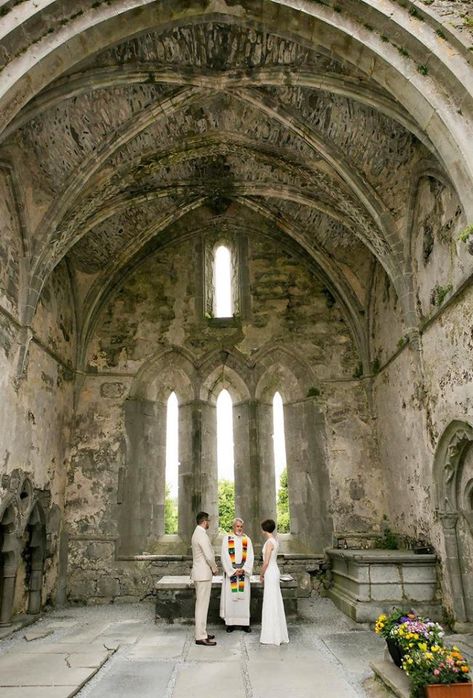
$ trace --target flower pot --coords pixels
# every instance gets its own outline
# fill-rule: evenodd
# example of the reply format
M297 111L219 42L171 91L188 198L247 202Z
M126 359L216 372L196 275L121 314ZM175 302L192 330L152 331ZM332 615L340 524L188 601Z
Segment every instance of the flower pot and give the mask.
M473 683L455 683L453 684L434 684L426 686L424 688L426 698L473 698Z
M402 664L402 660L404 656L404 653L397 642L390 638L386 638L387 647L390 655L394 663L397 667L401 668Z

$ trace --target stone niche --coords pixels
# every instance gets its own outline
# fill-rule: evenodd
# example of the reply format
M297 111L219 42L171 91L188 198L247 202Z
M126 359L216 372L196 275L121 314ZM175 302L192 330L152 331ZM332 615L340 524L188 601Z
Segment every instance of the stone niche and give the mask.
M442 615L437 569L437 557L433 554L417 554L411 551L387 550L374 550L366 551L329 549L327 554L331 564L332 584L328 595L340 609L357 622L373 622L379 614L394 607L412 608L435 619L440 619Z

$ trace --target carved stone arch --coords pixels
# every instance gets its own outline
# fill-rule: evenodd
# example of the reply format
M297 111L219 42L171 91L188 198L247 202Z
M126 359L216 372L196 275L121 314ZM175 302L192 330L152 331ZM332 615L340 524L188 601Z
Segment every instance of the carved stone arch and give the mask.
M434 494L437 514L442 526L445 547L447 580L451 605L457 629L473 628L473 515L471 498L473 490L473 424L455 419L448 425L439 441L434 460L433 479Z
M23 553L26 563L26 580L28 592L28 614L37 614L41 611L44 563L46 552L46 519L44 510L40 502L36 501L32 507L25 526L26 538L26 543Z
M192 406L195 396L196 371L194 358L190 352L176 347L168 347L157 352L142 366L134 380L129 396L124 405L125 439L126 446L125 467L120 470L118 488L120 554L137 554L160 546L165 532L166 437L167 401L171 392L175 392L180 405L179 420L180 442L181 434L188 439L193 439L182 426L182 412L186 413L186 406ZM179 477L179 511L183 500L180 472ZM185 453L189 450L185 445Z
M194 387L196 379L196 370L194 357L190 352L183 348L173 346L160 351L153 355L139 370L133 382L130 392L130 399L144 399L164 402L174 389L180 402L192 400L194 396Z
M231 395L233 404L251 399L252 391L251 387L252 383L251 371L242 355L235 350L230 351L222 351L213 353L204 360L199 370L201 377L199 388L200 399L215 406L220 391L225 388Z
M283 403L302 399L306 397L308 389L314 385L316 381L313 371L309 365L288 348L279 346L266 346L256 355L255 360L258 369L259 377L255 390L256 399L266 402L271 402L277 389L283 398Z

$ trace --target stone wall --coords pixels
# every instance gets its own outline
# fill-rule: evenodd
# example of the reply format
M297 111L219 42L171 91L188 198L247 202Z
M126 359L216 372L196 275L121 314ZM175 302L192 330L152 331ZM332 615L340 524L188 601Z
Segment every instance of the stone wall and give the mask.
M369 404L364 382L353 378L359 360L340 308L301 257L294 252L281 252L272 237L251 238L248 245L248 287L241 290L252 297L249 316L222 327L200 315L196 301L200 293L199 250L203 244L199 235L182 243L177 242L157 252L130 275L104 309L88 354L89 368L81 386L73 441L67 498L74 588L84 586L89 573L88 544L112 546L120 533L118 524L122 495L120 481L127 461L128 435L125 420L126 406L145 367L148 372L144 387L149 395L155 394L152 386L156 377L148 367L150 359L167 349L186 351L199 368L196 373L205 383L206 359L222 349L242 357L241 380L245 380L250 390L262 391L259 399L270 404L275 389L290 398L294 380L279 358L274 367L273 386L257 388L258 366L264 363L265 352L285 349L288 357L302 357L311 370L301 379L304 387L303 400L310 394L325 425L320 458L326 458L328 471L327 496L317 505L301 505L307 509L325 507L337 531L368 531L381 520L382 501L379 497L381 478ZM161 368L160 385L168 386L166 394L158 392L161 403L183 381L178 363L171 363ZM297 455L309 434L291 433L291 427L286 424L287 450L290 455L293 440ZM144 501L140 505L136 500L128 516L138 516L138 508L148 506ZM238 380L232 374L238 369L232 364L227 367L229 383ZM313 480L302 486L301 496L305 497L314 485ZM97 584L108 575L101 561L102 569L97 579ZM209 385L220 377L221 369L215 369L215 379L209 378ZM252 519L254 512L244 512L244 517ZM286 408L289 413L293 407L290 399ZM311 544L318 551L318 542L314 539ZM189 540L183 540L185 551Z

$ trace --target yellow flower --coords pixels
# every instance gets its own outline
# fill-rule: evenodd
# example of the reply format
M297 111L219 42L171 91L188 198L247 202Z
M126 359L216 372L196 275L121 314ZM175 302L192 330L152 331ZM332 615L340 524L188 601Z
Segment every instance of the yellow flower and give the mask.
M414 663L413 662L412 656L411 658L410 655L407 659L407 662L410 664Z
M432 645L431 650L434 653L439 652L441 648L437 645Z
M465 665L461 667L461 671L464 673L468 673L469 671L469 667Z
M425 643L419 643L418 646L420 650L424 652L427 651L427 644Z

